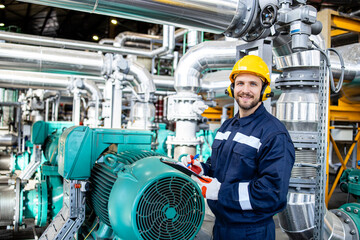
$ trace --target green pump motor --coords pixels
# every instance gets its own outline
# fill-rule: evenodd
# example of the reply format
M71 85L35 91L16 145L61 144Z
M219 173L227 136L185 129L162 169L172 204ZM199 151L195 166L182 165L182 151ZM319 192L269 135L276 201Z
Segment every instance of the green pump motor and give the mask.
M159 239L193 239L200 229L204 215L204 201L201 195L201 191L195 182L186 175L161 162L162 157L151 151L141 150L117 153L112 153L104 155L102 159L96 163L91 173L90 181L93 189L90 193L90 198L91 206L99 217L100 221L111 227L115 235L121 239L142 239L146 240ZM103 237L98 235L92 235L95 239Z

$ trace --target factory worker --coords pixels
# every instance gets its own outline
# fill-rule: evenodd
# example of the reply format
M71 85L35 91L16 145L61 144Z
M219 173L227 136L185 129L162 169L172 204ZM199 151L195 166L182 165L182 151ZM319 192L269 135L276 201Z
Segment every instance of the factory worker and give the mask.
M184 164L208 180L204 181L194 176L191 177L200 185L203 195L216 218L213 233L213 239L234 240L244 239L249 240L270 240L275 239L275 225L272 217L286 207L289 181L295 157L295 150L288 132L283 124L266 110L262 102L271 96L270 81L270 73L267 65L259 56L247 55L238 61L234 66L230 76L231 85L228 89L229 95L234 97L239 107L239 112L232 118L224 122L218 131L212 146L212 154L205 164L186 156L182 160Z

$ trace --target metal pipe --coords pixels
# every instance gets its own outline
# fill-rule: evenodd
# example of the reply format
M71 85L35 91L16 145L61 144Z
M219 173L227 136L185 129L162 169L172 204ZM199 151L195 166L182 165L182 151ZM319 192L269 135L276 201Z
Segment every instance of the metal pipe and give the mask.
M99 42L100 44L88 42L63 39L46 37L35 36L31 35L7 32L0 31L0 39L12 42L21 43L32 45L38 45L50 47L54 47L62 49L66 48L67 49L85 50L106 52L110 52L116 54L126 54L142 56L151 58L158 55L168 51L169 49L165 46L151 51L138 49L131 47L124 47L124 43L128 40L139 41L149 41L153 38L162 40L163 38L159 36L153 36L149 35L132 33L134 35L128 35L131 33L126 32L121 35L113 40L108 39L104 39ZM185 31L179 31L176 36L175 37L175 31L170 28L171 34L171 40L177 36L178 37L185 33ZM167 35L169 34L169 26L164 27L164 34ZM115 46L110 46L103 43L113 43ZM168 41L168 38L164 39L164 41Z
M91 94L92 99L95 103L95 126L93 127L97 127L98 126L99 114L99 108L100 100L103 100L103 98L102 94L100 90L96 85L95 83L88 80L84 80L83 82L85 90Z
M112 107L112 128L121 128L122 122L121 115L122 117L122 88L120 80L117 80L116 78L113 89L114 93L113 92Z
M148 56L153 55L151 51L138 50L138 49L126 47L119 47L114 40L110 40L106 39L99 42L100 44L82 41L69 40L65 39L45 37L41 36L36 36L32 35L7 32L0 31L0 39L7 41L32 45L36 45L66 49L86 50L95 51L108 52L116 54L129 54L143 56ZM110 42L114 42L115 46L108 45L104 44Z
M80 118L81 98L80 100L81 95L79 89L75 88L73 91L73 105L72 120L75 126L80 124Z
M230 0L212 0L204 1L196 0L182 1L172 0L168 1L148 0L144 1L122 0L97 0L99 1L89 0L85 1L81 0L57 0L53 1L43 0L21 0L25 2L86 12L108 15L116 17L161 24L169 24L180 27L190 27L194 29L206 31L206 32L221 33L236 24L238 19L244 20L244 15L253 10L251 5L247 6L246 1ZM251 11L246 11L249 7Z
M15 203L16 193L14 192L14 188L10 187L1 187L0 190L1 195L0 200L0 223L10 224L13 223L15 213L14 208L15 210Z
M276 63L277 69L282 69L310 67L319 67L320 63L320 52L315 50L310 50L308 51L298 52L288 55L279 57L275 57L275 61ZM354 80L360 76L360 69L359 65L356 61L347 59L344 59L345 70L344 79L349 80ZM341 66L339 60L336 56L331 55L330 58L331 69L333 74L335 78L339 77L341 72ZM352 46L352 51L356 51L356 46L360 51L360 44ZM349 52L339 52L345 57Z
M229 103L231 104L227 104L222 107L221 123L221 124L227 120L228 119L227 112L228 108L235 105L233 104L235 103Z
M53 104L53 113L54 119L51 121L58 121L59 106L60 104L60 98L61 97L57 98L55 104Z
M93 81L90 81L86 79L83 81L84 87L84 89L90 94L93 101L100 100L104 99L103 98L102 94L100 90Z
M183 35L187 34L189 31L189 29L184 29L180 28L182 29L177 29L175 32L175 42L178 42L179 40L183 40Z
M133 82L135 86L135 91L139 94L148 94L153 93L157 90L156 89L152 76L148 70L143 66L140 63L136 62L129 61L129 73L127 74L134 76L135 81L133 81Z
M180 60L177 68L175 72L175 88L177 92L185 91L198 92L200 89L200 78L203 71L207 69L228 67L232 67L235 63L236 59L236 46L240 43L237 41L232 41L228 42L220 41L214 41L210 42L204 42L190 49Z
M30 89L29 88L53 89L65 89L69 86L70 82L70 77L62 75L57 74L53 74L34 72L19 71L5 70L0 70L0 87L5 88Z
M279 222L280 226L285 233L292 239L312 239L315 226L314 217L313 215L315 210L315 194L311 193L301 193L289 192L288 197L287 209L278 214L279 218ZM324 239L348 239L344 237L349 234L345 231L347 223L340 220L335 214L331 212L326 209L324 216L324 224L323 231Z
M13 146L17 144L17 136L12 134L6 134L4 135L0 135L0 146Z
M0 171L10 171L12 163L13 160L9 154L0 154ZM3 182L1 180L1 178L0 181L0 187L2 183L5 183ZM0 140L2 138L1 134L0 136ZM5 182L7 184L7 181Z
M344 78L347 80L351 80L358 79L360 76L360 62L359 58L360 52L360 43L354 43L356 44L352 44L334 48L343 56L344 60L345 68L345 73ZM341 68L340 62L338 57L334 55L330 56L331 67L333 74L335 78L340 78Z
M49 121L49 115L48 117L49 113L49 103L50 99L46 99L45 102L45 117L44 121L47 122Z
M126 46L125 45L125 42L129 41L134 42L150 43L155 40L163 42L162 41L162 37L160 36L150 35L133 32L126 31L119 34L115 37L115 46L122 47Z
M65 90L69 85L74 77L82 79L86 79L93 82L97 84L104 84L104 77L84 76L75 75L57 74L48 73L32 72L24 71L2 70L0 68L0 88L10 88L23 89L36 88L52 90Z
M201 85L199 91L201 92L205 92L210 90L214 91L218 91L225 90L229 86L230 82L228 78L230 74L231 70L220 70L222 71L211 72L207 72L203 77L201 80L200 85ZM174 77L171 76L153 75L152 76L157 90L169 90L173 91L174 89ZM216 79L216 81L213 80Z
M94 75L100 76L102 71L103 61L103 55L98 53L70 50L41 47L28 46L15 44L0 43L0 68L12 70L29 70L43 72L57 71L61 70L62 71L71 72L79 74Z

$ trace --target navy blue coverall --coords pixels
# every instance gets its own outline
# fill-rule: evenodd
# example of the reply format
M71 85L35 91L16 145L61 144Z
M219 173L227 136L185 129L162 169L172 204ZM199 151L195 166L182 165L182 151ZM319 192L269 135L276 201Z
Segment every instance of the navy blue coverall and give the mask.
M272 216L286 207L289 181L295 158L295 150L288 132L283 124L276 118L266 111L262 103L255 112L247 117L239 118L239 114L224 122L218 131L212 146L212 155L203 166L205 175L218 179L221 184L217 200L207 200L208 204L216 218L214 229L214 239L222 239L231 240L235 239L258 240L266 240L275 239L275 228Z

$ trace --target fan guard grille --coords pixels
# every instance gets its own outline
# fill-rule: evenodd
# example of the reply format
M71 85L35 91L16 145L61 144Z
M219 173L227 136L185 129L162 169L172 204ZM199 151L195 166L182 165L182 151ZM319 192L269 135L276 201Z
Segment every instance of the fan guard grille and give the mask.
M138 203L136 214L136 224L141 237L145 240L155 240L153 239L165 240L182 239L187 240L193 238L201 226L202 219L203 215L204 203L201 198L201 194L194 185L193 183L181 177L175 177L174 176L160 179L153 183L145 190Z

